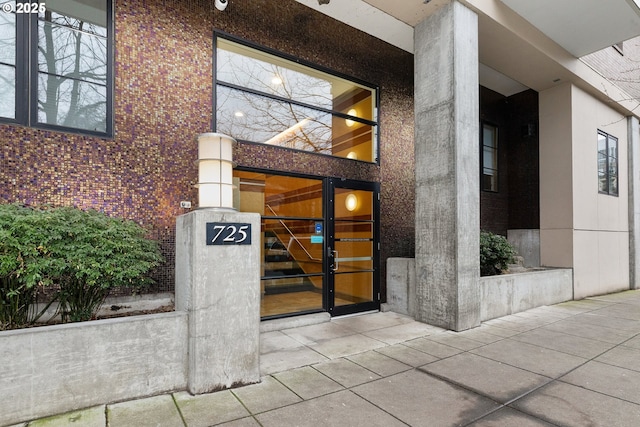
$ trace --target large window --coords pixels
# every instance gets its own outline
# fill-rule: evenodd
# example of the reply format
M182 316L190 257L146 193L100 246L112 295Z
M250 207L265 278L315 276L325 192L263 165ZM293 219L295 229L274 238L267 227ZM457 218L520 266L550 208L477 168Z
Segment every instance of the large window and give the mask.
M618 196L618 139L602 131L598 131L598 172L599 192L605 194Z
M485 191L498 192L498 127L486 123L482 123L482 130L481 142L482 146L481 155L482 170L481 189Z
M215 130L243 141L267 144L294 149L370 162L377 162L377 91L370 86L325 72L286 58L247 46L239 42L218 36L216 40L216 107Z
M112 59L111 0L48 0L42 3L0 0L1 9L0 16L0 118L25 125L79 131L85 133L104 135L112 135L112 74L111 69Z

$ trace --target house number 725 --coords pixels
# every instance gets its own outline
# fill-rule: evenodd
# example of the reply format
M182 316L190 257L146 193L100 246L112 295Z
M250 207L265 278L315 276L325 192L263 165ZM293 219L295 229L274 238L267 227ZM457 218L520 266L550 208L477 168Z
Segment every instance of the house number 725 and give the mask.
M206 245L251 245L251 224L243 223L206 223Z

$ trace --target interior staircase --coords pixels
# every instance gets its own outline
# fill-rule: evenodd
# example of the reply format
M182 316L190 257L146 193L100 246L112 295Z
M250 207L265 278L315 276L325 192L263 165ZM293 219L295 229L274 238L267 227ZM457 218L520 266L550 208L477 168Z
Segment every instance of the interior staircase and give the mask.
M264 240L264 269L263 282L265 295L284 293L308 291L316 291L315 287L309 278L299 276L307 274L304 268L304 264L310 262L301 260L308 255L301 250L296 251L284 244L280 236L284 233L278 233L277 230L266 230Z

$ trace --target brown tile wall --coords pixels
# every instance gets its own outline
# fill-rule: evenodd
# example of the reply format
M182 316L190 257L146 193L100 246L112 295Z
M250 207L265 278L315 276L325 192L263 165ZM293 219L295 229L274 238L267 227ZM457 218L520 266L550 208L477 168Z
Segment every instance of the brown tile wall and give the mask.
M214 28L378 85L380 89L380 166L254 144L239 144L234 155L239 165L381 182L383 263L388 256L413 256L414 239L413 82L413 60L412 55L316 12L292 0L231 0L225 12L216 11L211 0L115 0L115 137L108 139L0 124L0 201L29 204L71 205L102 210L111 215L133 219L151 227L153 235L161 241L167 263L155 273L158 291L173 290L174 238L175 217L186 211L179 208L180 200L189 200L196 204L197 192L193 186L197 180L195 135L211 130L212 106L212 40Z

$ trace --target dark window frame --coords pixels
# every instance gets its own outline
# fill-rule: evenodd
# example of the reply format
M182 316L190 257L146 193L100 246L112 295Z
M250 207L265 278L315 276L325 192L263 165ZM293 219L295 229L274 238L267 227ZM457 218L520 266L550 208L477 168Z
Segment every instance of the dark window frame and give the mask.
M372 161L354 160L364 163L380 165L380 86L330 69L283 52L263 46L240 37L235 36L220 30L214 30L213 35L213 83L212 100L213 110L211 128L213 132L217 132L216 110L217 106L217 86L243 91L253 95L262 96L279 101L333 115L344 119L348 119L372 126L375 134L373 140L375 152L375 157ZM338 111L330 110L291 99L284 98L228 83L219 81L217 75L217 39L224 39L273 56L349 81L375 90L375 121L350 116ZM347 158L334 155L285 147L277 147L278 149L289 150L315 155L327 156L334 158ZM254 141L238 140L244 143L263 145L262 143Z
M499 127L494 123L482 120L480 124L480 175L480 189L485 192L492 193L499 193L500 189L500 163L499 156L500 152L499 133ZM484 164L484 151L485 147L484 140L484 130L485 126L489 126L493 128L495 132L495 167L491 170L495 172L495 189L485 187L484 172L485 169Z
M605 186L604 190L600 182L601 172L603 169L600 164L600 151L598 145L598 157L597 161L598 165L598 193L600 194L618 197L619 195L619 156L618 152L619 148L619 142L618 138L598 129L597 133L599 137L604 137L605 141L604 166L604 182ZM611 143L615 143L615 171L610 171L610 160L612 157L610 154ZM611 188L610 183L612 179L615 179L617 183L615 188Z
M16 14L16 69L15 92L15 118L0 116L0 124L14 124L34 128L75 134L95 136L111 139L114 135L114 13L113 0L106 0L106 56L106 120L104 132L47 123L38 120L38 80L40 72L38 66L38 47L39 15L35 13L28 14L24 13ZM27 3L29 2L18 0L15 3ZM46 4L45 0L38 2Z

